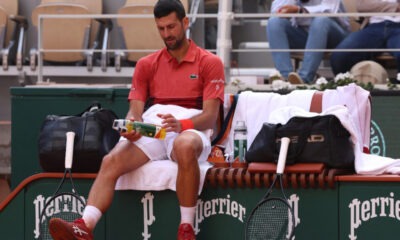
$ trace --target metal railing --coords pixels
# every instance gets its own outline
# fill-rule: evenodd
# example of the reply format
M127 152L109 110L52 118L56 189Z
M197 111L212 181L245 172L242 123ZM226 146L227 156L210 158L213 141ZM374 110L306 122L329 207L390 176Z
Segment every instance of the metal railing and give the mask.
M271 49L267 47L262 47L250 49L233 49L231 36L232 22L236 19L251 19L264 20L273 17L292 17L305 18L322 16L327 17L359 17L382 16L400 16L400 13L341 13L295 14L253 13L236 13L232 12L232 4L230 0L226 0L219 3L219 9L217 14L196 14L194 15L188 14L188 18L214 18L218 19L217 49L208 49L214 51L223 61L225 68L226 79L229 81L231 74L235 74L235 72L246 72L249 74L259 72L263 70L257 69L251 71L250 69L237 71L231 69L230 63L231 53L254 52L282 52L286 51L293 52L303 52L307 51L314 52L363 52L367 49L279 49ZM56 19L65 18L78 19L87 18L94 19L98 18L105 19L130 18L153 18L153 14L122 15L124 14L90 14L88 15L40 15L38 26L38 45L37 54L38 62L37 83L43 83L43 54L57 52L61 53L66 52L82 52L82 54L89 49L43 49L43 19ZM115 54L119 52L151 52L158 49L127 49L106 49L94 50L95 53L102 53ZM368 49L371 52L393 52L400 51L399 49ZM118 69L112 73L118 74ZM268 69L263 72L268 74ZM97 74L101 75L98 71Z

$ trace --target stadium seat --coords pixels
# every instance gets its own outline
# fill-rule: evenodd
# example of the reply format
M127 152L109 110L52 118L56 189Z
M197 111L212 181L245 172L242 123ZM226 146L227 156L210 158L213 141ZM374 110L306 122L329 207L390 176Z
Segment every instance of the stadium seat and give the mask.
M42 47L45 51L41 53L44 61L57 64L74 64L81 65L86 64L88 70L92 72L93 62L97 59L96 56L95 50L100 49L102 70L105 71L108 63L108 58L107 51L109 39L109 32L112 28L111 20L107 19L73 18L59 18L55 19L43 19L41 41ZM57 15L64 14L78 15L95 14L102 14L102 1L100 0L44 0L32 11L32 21L34 26L38 27L39 15L44 14L53 14ZM31 66L34 70L36 63L36 58L38 53L35 49L31 49ZM46 50L55 50L47 53ZM58 53L57 50L63 50Z
M4 44L6 36L7 14L4 9L0 7L0 46L4 47Z
M107 51L109 47L110 40L110 36L109 34L113 27L112 20L105 18L97 18L91 20L91 29L90 38L91 48L88 50L89 52L88 56L93 56L94 61L100 60L101 69L105 72L110 60L109 54ZM103 0L63 0L72 3L81 4L87 7L91 14L103 14ZM101 53L95 53L94 50L99 49ZM59 0L43 0L46 1L61 1Z
M42 34L40 37L42 40L42 48L45 50L52 50L57 49L66 50L87 49L89 45L90 19L43 19ZM56 14L60 15L65 14L89 14L89 10L83 5L66 3L44 3L35 8L32 13L32 22L34 26L38 27L39 15L46 14ZM75 62L82 61L86 58L84 52L72 52L68 53L50 52L43 52L43 58L45 61L58 62Z
M40 4L53 3L53 4L60 3L64 3L79 4L84 6L88 9L91 14L102 14L103 12L103 0L42 0ZM98 33L99 24L100 23L95 20L91 20L91 25L92 23L90 34L90 42L91 42L95 41L97 33Z
M18 1L12 0L5 0L0 2L0 45L2 61L2 67L4 71L8 70L9 64L12 63L16 64L18 70L21 70L23 65L24 56L25 38L24 34L27 28L28 24L26 18L18 15Z
M127 49L126 53L116 54L115 64L117 69L120 63L120 60L124 55L129 62L135 62L144 56L156 50L161 49L164 45L156 27L153 17L145 18L126 18L120 17L118 20L118 24L122 30L126 49ZM127 0L126 4L117 12L122 15L149 14L153 15L153 10L156 0ZM188 8L188 0L183 1L186 11Z

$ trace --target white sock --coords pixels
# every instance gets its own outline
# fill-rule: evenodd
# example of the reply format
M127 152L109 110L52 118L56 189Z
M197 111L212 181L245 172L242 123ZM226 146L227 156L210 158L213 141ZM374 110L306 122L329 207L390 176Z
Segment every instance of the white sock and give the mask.
M100 219L102 215L102 212L97 208L93 206L89 205L87 205L84 210L82 218L84 221L87 227L91 228L89 229L94 229L97 223Z
M181 218L181 224L184 223L189 223L193 228L194 222L194 221L196 210L196 206L192 207L184 207L180 206Z

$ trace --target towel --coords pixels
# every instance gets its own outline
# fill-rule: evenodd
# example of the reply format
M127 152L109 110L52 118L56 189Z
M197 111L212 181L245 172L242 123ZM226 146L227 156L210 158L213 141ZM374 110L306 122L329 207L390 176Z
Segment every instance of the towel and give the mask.
M275 124L279 123L284 124L292 117L297 116L310 117L320 115L334 114L339 119L344 127L348 130L351 135L351 139L354 145L355 163L355 169L356 173L366 175L393 174L400 174L400 160L387 157L378 156L378 155L367 154L362 151L363 136L359 130L359 123L355 123L352 114L346 106L342 105L336 105L326 109L321 113L311 113L300 108L296 107L287 107L278 109L271 113L270 117L267 122Z
M231 156L233 155L233 136L234 130L238 121L245 121L247 128L247 146L249 147L260 130L264 122L267 122L268 118L272 111L287 106L296 106L307 111L310 109L311 100L315 90L296 90L286 95L282 95L277 93L253 92L249 91L242 92L239 96L236 108L232 122L232 126L230 130L229 135L223 144L225 145L225 153Z
M322 103L322 109L324 110L336 105L343 105L348 107L350 116L355 124L354 127L356 132L360 135L358 139L360 146L361 150L365 149L369 149L370 143L370 128L371 114L370 93L366 90L353 83L346 86L337 87L337 89L333 90L325 90L324 93Z
M400 174L400 161L397 159L364 153L363 150L369 148L370 138L370 122L371 116L370 93L355 84L351 84L332 90L325 90L322 102L322 114L333 114L337 116L345 128L350 132L352 141L354 145L355 157L355 169L358 174ZM233 155L233 133L237 121L245 121L248 130L247 145L249 148L264 122L277 123L285 123L292 116L314 116L317 114L309 112L312 97L315 91L311 90L296 90L286 95L282 95L275 93L266 93L244 92L240 94L228 138L224 142L226 154ZM286 109L280 108L291 107Z
M177 163L170 160L160 160L158 161L150 161L139 168L135 170L120 176L116 183L115 190L129 190L156 191L167 190L167 189L171 190L176 191L176 181L178 169ZM202 190L207 172L212 165L207 162L199 163L200 169L200 173L199 196Z
M114 190L129 190L158 191L170 189L171 190L176 191L176 182L178 170L177 163L170 160L158 160L154 161L150 161L139 168L134 170L119 177ZM181 119L190 118L201 113L201 110L195 109L189 109L174 105L167 105L155 104L143 114L143 118L144 122L147 122L160 125L162 119L156 116L159 113L165 114L172 113L176 119ZM199 162L200 170L200 175L199 194L201 193L205 179L207 171L212 165L207 162ZM213 129L205 130L203 132L207 137L211 137Z

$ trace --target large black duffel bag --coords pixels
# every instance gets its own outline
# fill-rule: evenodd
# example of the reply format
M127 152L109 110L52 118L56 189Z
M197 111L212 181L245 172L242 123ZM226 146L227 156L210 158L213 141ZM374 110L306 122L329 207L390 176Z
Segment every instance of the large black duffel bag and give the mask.
M112 129L113 120L118 118L116 114L111 110L106 109L102 109L100 103L94 103L81 113L76 115L47 115L42 124L39 136L38 144L38 148L40 164L44 171L53 172L64 172L64 167L66 140L66 132L71 131L75 132L72 172L84 172L93 173L98 171L103 157L115 146L120 136L118 132Z
M338 118L332 114L312 117L292 117L285 125L264 123L261 129L250 146L246 155L246 161L251 162L277 162L278 154L280 147L280 138L288 136L291 140L289 146L286 164L301 163L324 163L326 166L334 168L354 168L354 147L350 138L350 134L343 126Z

